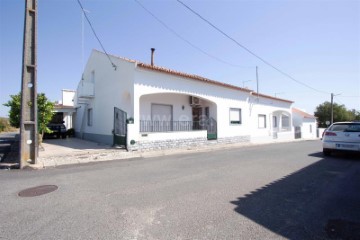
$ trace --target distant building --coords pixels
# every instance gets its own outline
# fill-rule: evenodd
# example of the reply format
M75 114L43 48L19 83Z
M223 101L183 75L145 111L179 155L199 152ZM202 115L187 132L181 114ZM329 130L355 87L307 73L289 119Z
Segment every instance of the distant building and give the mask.
M52 123L64 123L67 129L73 128L73 118L76 111L74 104L75 91L73 90L69 90L63 89L62 92L62 100L57 102L55 102L54 111L55 113L51 122Z
M293 120L293 125L295 129L295 138L310 139L314 139L318 137L317 130L317 121L316 117L299 109L295 108L292 108Z

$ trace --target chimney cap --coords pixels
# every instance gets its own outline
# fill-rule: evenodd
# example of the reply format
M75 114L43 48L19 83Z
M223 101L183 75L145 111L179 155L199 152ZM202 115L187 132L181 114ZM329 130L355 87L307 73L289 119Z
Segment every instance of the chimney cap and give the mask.
M154 66L154 54L155 48L151 48L151 66Z

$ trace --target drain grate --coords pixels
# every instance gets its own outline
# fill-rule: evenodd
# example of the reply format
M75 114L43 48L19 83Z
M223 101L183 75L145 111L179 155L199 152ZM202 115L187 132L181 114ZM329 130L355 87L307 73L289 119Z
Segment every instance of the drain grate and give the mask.
M327 234L330 239L336 239L353 240L360 239L360 223L339 219L330 219L327 223L325 230Z
M41 185L43 186L39 186L31 188L30 188L23 190L18 193L18 196L23 197L33 197L43 195L54 191L58 189L58 186L54 185Z

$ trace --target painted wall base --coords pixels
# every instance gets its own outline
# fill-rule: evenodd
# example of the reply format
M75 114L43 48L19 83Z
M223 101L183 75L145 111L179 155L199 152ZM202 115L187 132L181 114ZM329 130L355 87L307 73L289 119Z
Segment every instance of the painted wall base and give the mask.
M220 138L216 140L209 140L206 138L198 138L176 139L168 140L146 141L139 141L133 145L129 145L128 148L129 151L146 151L161 150L170 149L189 148L193 148L205 146L209 146L219 144L245 143L250 142L250 136L235 136L237 137L232 137Z

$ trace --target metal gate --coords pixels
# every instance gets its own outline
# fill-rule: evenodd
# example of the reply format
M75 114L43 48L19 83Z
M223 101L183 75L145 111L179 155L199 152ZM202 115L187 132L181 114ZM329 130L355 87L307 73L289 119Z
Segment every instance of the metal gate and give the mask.
M300 139L301 137L301 127L296 126L295 129L295 139Z
M215 119L211 118L207 119L206 122L207 136L208 140L216 140L217 138L217 123Z
M126 148L127 136L127 122L126 124L127 117L127 113L118 108L114 107L114 125L113 138L113 142L114 146L121 146Z

